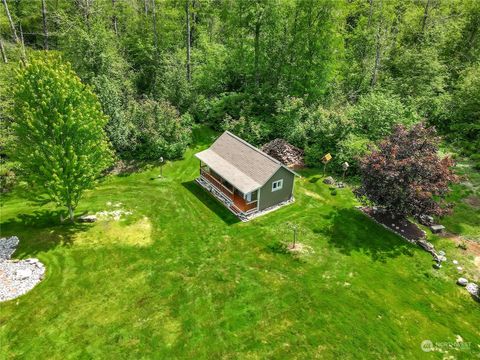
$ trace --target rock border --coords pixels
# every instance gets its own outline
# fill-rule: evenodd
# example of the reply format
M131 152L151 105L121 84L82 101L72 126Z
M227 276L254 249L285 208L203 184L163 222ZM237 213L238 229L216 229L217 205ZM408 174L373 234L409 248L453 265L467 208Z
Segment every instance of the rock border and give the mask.
M18 247L19 240L17 236L13 236L8 238L0 238L0 302L12 300L25 294L34 288L37 284L43 280L45 272L45 265L35 258L31 258L22 260L10 260L11 255L15 252L17 245Z

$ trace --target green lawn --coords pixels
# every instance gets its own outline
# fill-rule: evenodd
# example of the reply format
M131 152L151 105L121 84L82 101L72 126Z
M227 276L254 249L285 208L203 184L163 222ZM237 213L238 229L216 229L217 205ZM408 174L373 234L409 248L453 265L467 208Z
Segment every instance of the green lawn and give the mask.
M455 283L456 273L450 262L440 271L433 270L431 256L375 224L354 208L355 202L349 189L341 189L335 197L312 169L296 182L294 204L247 223L240 222L193 182L198 170L198 161L191 155L212 141L215 134L205 131L196 131L196 148L187 151L184 159L164 166L165 180L150 180L160 171L155 167L132 175L109 177L85 197L77 213L110 209L106 202L121 202L123 208L134 212L123 221L104 221L86 225L59 224L57 208L36 205L20 197L20 189L2 200L1 232L3 236L18 235L22 241L16 257L38 257L47 267L46 278L26 296L0 305L0 358L84 359L190 358L231 359L296 358L300 359L417 358L441 358L448 354L460 358L480 357L480 307ZM288 220L301 224L300 241L312 248L312 252L295 258L278 250L278 241L292 238L285 224ZM448 353L422 352L420 345L423 340L454 343L458 335L471 344L468 350L445 349ZM453 246L447 247L447 256L460 254ZM474 272L472 261L465 259L465 267ZM431 237L434 242L446 241Z

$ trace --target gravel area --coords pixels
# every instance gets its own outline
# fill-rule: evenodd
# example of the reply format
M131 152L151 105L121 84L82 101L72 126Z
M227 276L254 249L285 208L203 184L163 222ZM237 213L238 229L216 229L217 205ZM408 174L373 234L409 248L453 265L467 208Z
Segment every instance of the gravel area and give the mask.
M14 299L28 292L38 283L42 280L45 273L45 267L38 259L34 258L22 260L10 260L11 255L14 253L19 242L18 237L12 235L12 237L0 239L0 302Z
M28 292L38 283L42 280L45 272L45 266L37 259L27 259L25 260L4 260L0 261L0 302L14 299Z

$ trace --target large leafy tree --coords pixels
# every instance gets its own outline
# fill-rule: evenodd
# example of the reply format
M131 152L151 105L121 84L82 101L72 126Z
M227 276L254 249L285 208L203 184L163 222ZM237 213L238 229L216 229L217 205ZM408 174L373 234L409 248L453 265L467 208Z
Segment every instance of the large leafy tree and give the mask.
M62 63L58 58L47 57L33 61L19 72L14 96L16 117L13 131L18 139L12 155L21 163L24 176L32 189L47 195L49 199L68 209L69 217L73 221L74 211L85 190L92 187L101 173L111 163L111 152L104 128L107 122L106 116L102 113L99 102L90 87L84 85L72 70L69 64Z
M374 150L360 161L360 170L362 183L356 193L362 200L366 200L383 207L392 214L401 218L423 214L440 216L448 212L448 208L442 199L448 192L450 183L457 180L451 169L453 162L448 156L442 159L437 154L439 141L434 128L427 128L421 123L409 129L401 125L397 126L391 135L378 144L378 149Z

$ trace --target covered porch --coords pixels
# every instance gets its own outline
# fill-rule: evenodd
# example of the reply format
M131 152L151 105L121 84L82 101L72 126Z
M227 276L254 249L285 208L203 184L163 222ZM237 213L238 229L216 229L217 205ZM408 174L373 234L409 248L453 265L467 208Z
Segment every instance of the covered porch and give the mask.
M243 215L250 215L258 210L258 190L247 192L243 192L229 181L223 177L216 171L202 161L200 161L200 167L199 169L200 175L196 182L208 191L221 202L231 211L235 214L240 217Z

